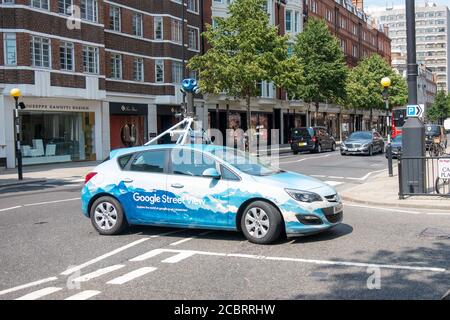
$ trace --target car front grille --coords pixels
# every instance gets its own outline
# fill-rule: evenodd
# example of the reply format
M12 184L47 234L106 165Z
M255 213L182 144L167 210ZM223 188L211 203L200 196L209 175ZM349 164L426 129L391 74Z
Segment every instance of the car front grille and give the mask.
M343 212L338 212L340 213L330 215L326 215L327 220L331 223L337 223L341 221L342 221L343 217Z
M360 148L361 146L361 144L346 144L346 147L349 148Z

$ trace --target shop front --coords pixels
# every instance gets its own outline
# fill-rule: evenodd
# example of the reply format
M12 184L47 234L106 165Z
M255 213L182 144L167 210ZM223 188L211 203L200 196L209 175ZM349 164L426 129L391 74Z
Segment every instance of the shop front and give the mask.
M21 149L24 165L64 162L79 161L97 160L97 151L102 149L96 149L98 142L101 133L97 119L101 119L100 108L97 102L78 104L73 101L61 101L34 99L29 99L23 98L26 108L20 111L21 141ZM97 112L99 117L95 117Z
M110 138L111 150L142 145L148 141L147 132L148 120L147 122L148 112L148 105L146 104L124 103L110 102L109 106L110 110Z
M307 119L306 114L302 113L295 112L288 109L286 113L283 114L283 143L288 143L291 136L291 130L295 128L298 128L307 126Z

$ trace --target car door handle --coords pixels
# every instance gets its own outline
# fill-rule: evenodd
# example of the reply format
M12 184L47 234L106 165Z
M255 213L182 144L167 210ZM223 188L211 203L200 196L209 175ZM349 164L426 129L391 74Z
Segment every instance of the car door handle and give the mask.
M184 185L177 183L170 185L174 188L180 189L185 187L184 186Z
M123 182L126 183L132 183L133 181L134 180L130 178L127 178L123 179Z

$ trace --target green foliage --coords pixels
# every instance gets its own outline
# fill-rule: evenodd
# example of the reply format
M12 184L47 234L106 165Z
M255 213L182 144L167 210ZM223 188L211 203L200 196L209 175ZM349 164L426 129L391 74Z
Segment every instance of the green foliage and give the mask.
M269 24L269 17L264 8L265 0L236 0L229 7L229 17L217 19L217 27L207 26L207 30L203 35L211 47L205 54L196 56L189 61L188 67L199 72L199 85L203 92L214 94L225 92L231 96L248 99L258 94L258 88L257 83L261 81L272 81L279 87L292 88L301 76L301 71L293 58L289 58L287 52L287 36L279 36L277 28Z
M446 118L450 115L450 97L446 94L444 90L439 90L435 98L435 100L432 106L428 108L427 113L427 117L428 121L432 122L436 122L440 120L442 120Z
M315 103L317 107L319 102L330 101L336 102L345 97L345 84L348 72L348 68L345 62L344 55L336 38L330 32L327 25L324 21L310 18L305 26L304 31L297 36L296 42L294 48L294 54L297 58L299 64L303 71L303 76L299 84L296 89L296 95L308 103Z
M389 98L390 106L401 106L407 104L407 85L405 80L391 68L387 62L379 55L375 54L370 57L361 60L357 66L350 71L346 87L347 98L346 99L346 107L354 109L360 109L367 110L376 109L385 110L385 103L382 96L383 88L380 83L384 77L389 77L392 83L389 89Z

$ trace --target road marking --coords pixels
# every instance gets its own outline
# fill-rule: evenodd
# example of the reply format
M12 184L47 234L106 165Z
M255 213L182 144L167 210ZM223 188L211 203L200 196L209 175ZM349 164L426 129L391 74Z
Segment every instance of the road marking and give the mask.
M56 287L49 287L39 290L38 290L23 296L16 299L14 300L35 300L51 294L59 291L63 289L62 288Z
M297 163L309 160L313 160L318 159L330 157L333 154L329 154L327 155L315 157L302 158L302 159L292 161L288 161L284 162L285 161L279 161L280 164L282 164Z
M402 213L413 214L421 214L421 212L409 210L405 210L388 208L371 206L363 205L356 204L344 203L345 206L362 208L379 210L382 211L389 211Z
M439 212L435 212L433 213L425 213L428 215L437 215L450 216L450 213L446 212L438 213Z
M188 252L193 254L206 255L226 256L226 254L224 253L214 253L201 251L187 250L164 249L153 249L153 250L138 256L129 260L129 261L136 262L140 262L156 256L160 254L165 252L168 253L175 253L179 254L181 252Z
M102 268L90 273L83 275L72 280L74 282L86 282L95 278L97 278L109 273L120 269L126 266L124 265L115 265L103 268Z
M370 172L368 173L364 176L360 178L347 178L345 179L354 180L363 181L369 178L372 174L379 173L386 171L388 170L386 169L382 169L384 170L379 170Z
M170 246L176 246L183 243L193 240L201 236L204 236L213 232L214 231L209 231L201 233L199 235L184 239L180 240L170 244Z
M140 255L136 257L129 260L129 261L134 262L138 262L143 261L158 255L163 252L164 252L163 249L155 249Z
M92 290L86 290L81 292L67 298L64 300L87 300L101 293L100 291Z
M189 251L184 251L186 252L181 252L177 254L162 261L164 263L177 263L181 261L194 255L195 255L195 252Z
M344 184L344 182L334 181L325 181L325 183L331 186L338 186Z
M143 267L123 275L107 282L107 284L112 284L121 285L144 275L154 271L158 269L157 268L149 267Z
M159 234L150 236L150 238L158 238L164 236L170 235L172 234L179 233L186 230L187 229L180 229L178 230L172 231Z
M17 206L8 208L0 209L0 212L3 212L12 210L17 209L23 207L21 206Z
M17 291L34 286L40 285L41 284L46 283L57 280L59 278L55 277L51 277L43 279L37 281L22 285L18 286L8 289L1 291L0 290L0 295L2 295Z
M37 203L28 204L22 205L25 207L33 206L37 206L46 204L50 204L66 202L81 200L81 198L70 198L72 199L67 199L52 201L43 202Z
M65 271L60 274L62 275L69 275L76 271L78 271L87 266L88 266L105 259L121 252L148 240L150 239L148 238L143 238L138 240L121 247L105 254L103 255L88 261L80 265L70 268Z

